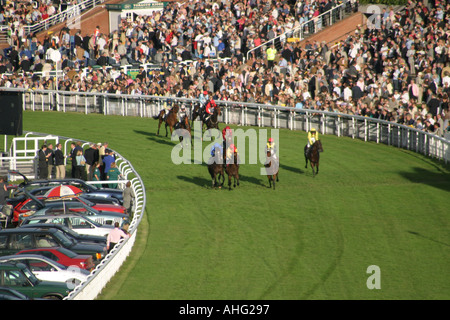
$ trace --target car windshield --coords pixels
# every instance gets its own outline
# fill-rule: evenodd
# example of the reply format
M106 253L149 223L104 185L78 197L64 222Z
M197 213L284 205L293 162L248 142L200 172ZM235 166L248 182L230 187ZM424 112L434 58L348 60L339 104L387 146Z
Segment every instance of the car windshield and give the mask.
M103 225L95 221L90 219L87 217L83 217L83 219L84 219L96 227L103 227Z
M23 268L22 270L25 275L30 281L34 285L36 285L39 281L33 273L27 268Z
M83 202L88 206L91 207L95 205L95 203L82 196L79 196L78 199Z
M68 238L62 231L58 230L55 233L54 231L54 235L59 241L59 242L63 244L63 246L68 247L73 246L71 245L75 244L75 240Z
M56 250L60 252L63 254L68 257L72 259L77 257L77 254L74 252L68 249L60 247Z

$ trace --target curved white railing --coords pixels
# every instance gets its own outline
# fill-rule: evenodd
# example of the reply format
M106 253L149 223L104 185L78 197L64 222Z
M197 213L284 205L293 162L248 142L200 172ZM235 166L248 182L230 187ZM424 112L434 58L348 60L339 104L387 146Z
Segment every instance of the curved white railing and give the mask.
M124 178L123 182L130 181L135 196L133 206L133 216L128 230L131 236L127 239L122 239L90 274L86 280L78 285L64 300L90 300L95 299L105 286L119 269L133 248L139 224L143 217L146 204L146 194L144 184L139 175L130 162L114 150L116 157L116 162L120 171ZM33 132L28 132L26 135L29 139L32 135L40 137L49 138L48 134ZM57 136L51 136L60 140L73 141L73 138ZM77 141L81 141L85 146L88 142L77 139Z
M340 113L306 109L295 109L290 107L226 101L215 101L223 110L220 121L225 123L263 127L284 128L308 131L312 125L320 129L323 134L334 134L338 136L344 136L382 143L412 150L447 162L450 160L449 139L396 123L377 119ZM189 111L197 103L198 99L153 96L78 92L0 88L0 90L18 91L22 93L23 110L44 111L54 110L66 112L101 113L107 115L115 115L145 117L151 117L158 114L165 104L179 103L185 105Z

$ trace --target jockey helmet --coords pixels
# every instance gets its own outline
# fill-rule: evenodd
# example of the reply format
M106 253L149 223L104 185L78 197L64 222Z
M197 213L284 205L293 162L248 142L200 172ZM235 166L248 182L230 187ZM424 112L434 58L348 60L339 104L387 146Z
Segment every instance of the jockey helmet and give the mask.
M269 142L271 143L275 140L273 138L269 138L268 141Z
M312 132L316 132L316 129L315 128L311 128L310 131Z
M204 91L203 94L206 95L208 94L207 91Z

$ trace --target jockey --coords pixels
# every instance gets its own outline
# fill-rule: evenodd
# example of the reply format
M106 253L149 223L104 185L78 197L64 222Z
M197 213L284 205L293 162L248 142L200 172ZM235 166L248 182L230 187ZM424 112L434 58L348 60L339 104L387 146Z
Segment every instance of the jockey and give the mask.
M223 161L223 156L222 158L223 152L223 148L219 143L215 143L212 147L210 153L211 153L211 157L209 163L209 164L216 163L222 163ZM219 153L219 159L216 159L216 151L220 152Z
M268 150L269 152L270 150L272 157L273 155L274 159L277 159L277 148L273 138L269 138L268 141L267 146L266 144L266 148L265 150L267 155Z
M200 108L203 108L208 101L208 93L207 91L203 91L203 93L200 93L199 98Z
M315 128L311 128L309 132L308 133L308 142L306 147L305 145L305 154L307 155L309 152L311 147L314 143L315 141L319 140L319 135Z
M228 126L226 126L222 131L222 133L224 149L226 149L227 142L231 144L233 139L232 134L232 129Z
M212 95L209 101L206 105L205 112L206 110L206 114L205 121L212 115L215 107L217 106L213 99Z
M164 113L165 111L164 115L163 120L165 120L167 116L172 109L172 104L167 102L167 101L168 100L164 101L163 108L164 106Z
M184 104L182 104L180 108L180 110L177 115L178 119L179 122L183 120L186 115L187 117L186 108Z
M226 151L226 164L233 164L234 162L234 154L236 154L238 159L239 159L239 155L238 151L234 144L231 144ZM237 165L238 163L239 165L239 160L238 161Z

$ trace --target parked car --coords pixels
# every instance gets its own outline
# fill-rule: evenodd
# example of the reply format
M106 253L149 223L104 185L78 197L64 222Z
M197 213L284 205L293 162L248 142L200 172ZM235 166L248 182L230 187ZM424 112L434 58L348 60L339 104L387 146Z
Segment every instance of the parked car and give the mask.
M28 267L39 280L62 282L67 283L68 289L72 289L82 282L86 280L90 273L89 271L80 268L76 266L72 266L68 267L61 264L42 255L30 254L23 254L19 255L13 255L0 257L0 262L16 261L22 263Z
M110 225L102 225L86 216L79 213L74 213L72 214L50 214L41 216L31 217L25 218L25 219L20 226L25 226L37 224L58 224L63 225L81 235L88 236L92 236L103 237L104 240L114 227Z
M106 236L88 235L82 235L78 233L72 229L62 224L54 223L49 222L49 223L44 222L42 223L21 224L20 228L38 228L42 229L49 228L54 228L59 230L63 232L67 237L75 240L79 242L101 244L106 245ZM111 231L115 227L111 226L107 230ZM35 222L39 222L39 220L34 220ZM54 220L56 221L55 216L53 216Z
M92 193L84 193L79 197L81 197L94 203L99 204L106 204L118 206L122 206L121 205L118 199L114 197L104 197L104 195L99 196L98 194ZM28 190L29 193L37 197L42 196L43 196L51 189L55 187L54 185L49 185L51 186L45 186L32 189Z
M22 250L16 253L16 255L29 254L35 254L44 256L63 265L67 267L73 266L77 266L83 269L90 271L94 269L95 267L92 256L90 255L80 255L68 249L61 247L51 247L47 248L28 249Z
M68 295L71 290L68 288L66 283L60 282L44 281L40 280L22 263L14 261L0 262L0 286L4 286L9 287L31 298L62 299Z
M17 188L13 193L13 197L15 197L22 193L24 189L30 190L36 188L47 186L53 186L53 187L64 184L65 185L71 185L75 186L84 191L85 194L94 195L98 196L100 198L114 198L118 200L121 205L123 204L123 191L119 189L108 188L104 188L93 184L89 184L85 181L81 179L71 178L60 179L42 180L30 180L25 176L18 171L13 170L9 171L10 175L14 174L19 175L25 180L19 184Z
M25 249L56 247L60 246L73 251L79 254L85 255L90 254L93 258L94 264L98 264L107 254L105 244L83 243L69 238L61 231L54 228L43 229L37 228L16 228L12 229L0 230L0 256L11 255Z
M129 221L129 217L127 214L115 212L99 211L84 204L80 202L74 202L69 201L65 202L47 202L45 207L36 211L37 212L30 211L26 213L19 215L18 220L18 224L20 225L26 217L35 217L44 215L55 214L78 213L88 217L92 220L97 222L103 225L114 225L115 221L122 225L125 221Z
M125 214L125 207L107 204L97 204L86 199L81 196L62 200L48 200L40 196L35 198L34 197L25 199L14 207L14 217L26 216L28 212L34 212L43 208L48 207L61 207L65 204L74 202L81 203L85 206L87 206L101 212L105 211L108 212L116 212Z

